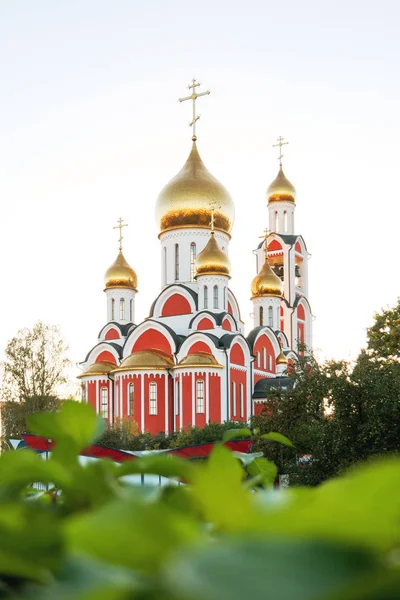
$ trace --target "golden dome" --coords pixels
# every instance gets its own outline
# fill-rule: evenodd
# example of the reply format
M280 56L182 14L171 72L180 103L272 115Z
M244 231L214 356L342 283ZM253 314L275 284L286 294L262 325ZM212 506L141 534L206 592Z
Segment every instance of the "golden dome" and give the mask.
M281 279L274 273L269 264L267 256L263 265L257 276L253 279L251 287L252 297L276 296L280 297L282 296L283 286Z
M115 372L143 369L153 370L166 369L172 368L174 365L172 358L167 354L158 350L153 349L151 350L139 350L134 352L123 361L119 367L115 368Z
M279 365L286 365L288 364L288 360L284 354L281 347L281 349L280 352L276 360L276 364Z
M91 365L87 368L84 372L77 376L77 378L80 378L88 376L104 375L107 374L117 367L114 363L106 361L102 362L98 362Z
M135 290L137 289L137 276L135 271L128 264L121 250L120 250L116 260L108 269L105 274L105 289L116 288L127 288Z
M176 368L183 367L213 367L222 368L222 367L211 353L205 352L198 352L187 355L177 364Z
M283 172L282 167L280 167L278 174L274 181L270 185L267 190L268 203L277 201L282 202L288 202L295 203L296 195L296 191L294 187L291 183L286 177Z
M156 217L161 233L168 230L185 227L193 227L208 228L211 220L211 203L215 202L216 207L215 214L215 228L230 233L234 220L234 208L233 201L228 191L214 176L209 173L201 159L194 141L192 149L186 162L181 170L163 189L159 194L156 205Z
M200 275L221 275L230 277L230 270L231 266L230 261L227 255L220 247L215 237L214 231L211 231L210 237L205 247L197 257L195 262L196 272L196 277Z

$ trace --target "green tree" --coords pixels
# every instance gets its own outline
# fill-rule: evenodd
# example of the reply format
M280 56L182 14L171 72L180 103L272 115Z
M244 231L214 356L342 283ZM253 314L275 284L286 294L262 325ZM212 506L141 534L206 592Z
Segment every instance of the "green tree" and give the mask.
M66 355L68 349L60 334L58 327L38 322L31 330L26 328L18 331L16 336L9 341L5 350L5 358L2 364L3 382L1 394L3 400L22 401L28 398L53 396L57 394L60 385L66 383L65 370L70 363Z
M395 307L383 309L380 313L376 313L374 317L374 324L367 330L368 342L368 349L373 357L382 360L400 360L400 297Z
M2 443L3 449L9 449L9 439L20 439L22 434L28 431L27 418L31 415L39 412L48 411L54 411L59 409L62 403L56 396L34 396L25 398L22 402L7 401L3 402L1 406Z

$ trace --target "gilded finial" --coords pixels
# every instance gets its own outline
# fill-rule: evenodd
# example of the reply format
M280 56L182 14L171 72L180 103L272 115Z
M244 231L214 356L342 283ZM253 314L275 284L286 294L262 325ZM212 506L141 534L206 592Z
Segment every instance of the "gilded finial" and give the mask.
M196 131L196 123L200 116L201 115L196 115L196 101L198 97L199 97L211 94L209 90L200 93L196 93L196 88L202 84L199 81L198 83L194 77L192 81L188 86L188 89L192 91L191 95L177 99L181 102L189 100L192 100L193 116L192 120L189 124L190 127L193 127L192 138L193 142L197 140Z
M118 225L113 227L113 229L119 229L119 250L122 251L122 242L123 238L122 233L122 228L128 226L128 224L123 224L123 219L120 217L118 220Z
M279 166L282 167L282 159L284 155L282 153L282 147L283 145L287 145L290 142L286 142L282 141L285 139L281 136L280 135L277 139L277 141L278 143L273 145L273 147L279 147L279 154L278 158L279 162Z

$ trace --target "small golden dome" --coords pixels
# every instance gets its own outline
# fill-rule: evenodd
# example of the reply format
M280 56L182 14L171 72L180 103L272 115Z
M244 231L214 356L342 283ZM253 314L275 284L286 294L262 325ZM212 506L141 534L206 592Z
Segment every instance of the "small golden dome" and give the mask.
M107 374L116 368L116 366L114 363L106 361L98 362L91 365L87 368L84 372L77 376L77 378L82 378L88 376L104 375Z
M137 288L137 276L135 271L128 264L121 250L120 250L116 260L108 269L105 274L105 289L116 288L126 288L136 290Z
M252 297L276 296L280 297L282 296L283 286L281 279L274 273L269 264L267 256L263 265L257 276L253 279L251 287Z
M115 372L122 371L126 371L142 369L156 370L163 369L168 369L173 367L174 363L171 357L167 354L158 350L153 349L149 350L139 350L134 352L123 361L119 367L115 368Z
M185 164L179 173L163 188L158 197L156 205L156 217L161 233L168 230L185 227L191 227L208 228L211 220L211 203L215 202L215 228L230 233L234 220L234 206L232 198L226 189L206 168L198 152L196 144L194 141L192 149Z
M281 349L280 352L276 360L276 364L279 365L286 365L288 364L288 360L284 354L281 347Z
M200 275L221 275L230 277L230 270L231 266L230 261L227 255L220 247L217 241L216 242L214 231L211 231L209 240L204 248L197 257L195 262L196 272L196 278Z
M296 191L294 187L291 183L286 177L283 172L282 167L280 167L278 174L274 181L270 185L267 190L268 203L273 202L288 202L295 203L296 195Z
M176 368L183 367L213 367L222 368L222 367L211 353L205 352L198 352L187 355L177 364Z

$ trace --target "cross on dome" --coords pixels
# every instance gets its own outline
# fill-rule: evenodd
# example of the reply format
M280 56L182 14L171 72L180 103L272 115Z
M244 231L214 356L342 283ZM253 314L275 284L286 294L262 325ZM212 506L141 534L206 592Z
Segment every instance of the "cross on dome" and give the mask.
M215 212L217 209L221 209L221 205L216 205L218 204L214 201L212 201L209 203L211 215L210 228L211 226L211 232L214 232L215 220Z
M199 97L211 94L209 90L200 93L196 93L196 88L202 84L195 79L194 77L192 81L188 86L188 89L193 91L190 96L177 99L181 102L189 100L192 100L193 116L192 120L189 124L189 126L193 127L192 140L195 141L197 140L196 131L196 122L200 117L200 115L196 115L196 101L198 97Z
M267 257L268 249L268 238L271 234L271 232L267 227L264 231L264 235L258 237L265 240L264 251L266 257Z
M282 153L282 146L285 145L289 144L289 142L284 142L283 140L285 139L281 136L280 135L277 139L277 141L278 143L273 145L273 147L279 147L279 154L278 158L280 167L282 167L282 159L284 155Z
M128 224L123 224L123 222L124 220L120 217L117 222L118 222L118 225L113 227L113 229L119 229L119 249L121 252L122 248L122 242L123 238L122 233L122 228L128 226Z

